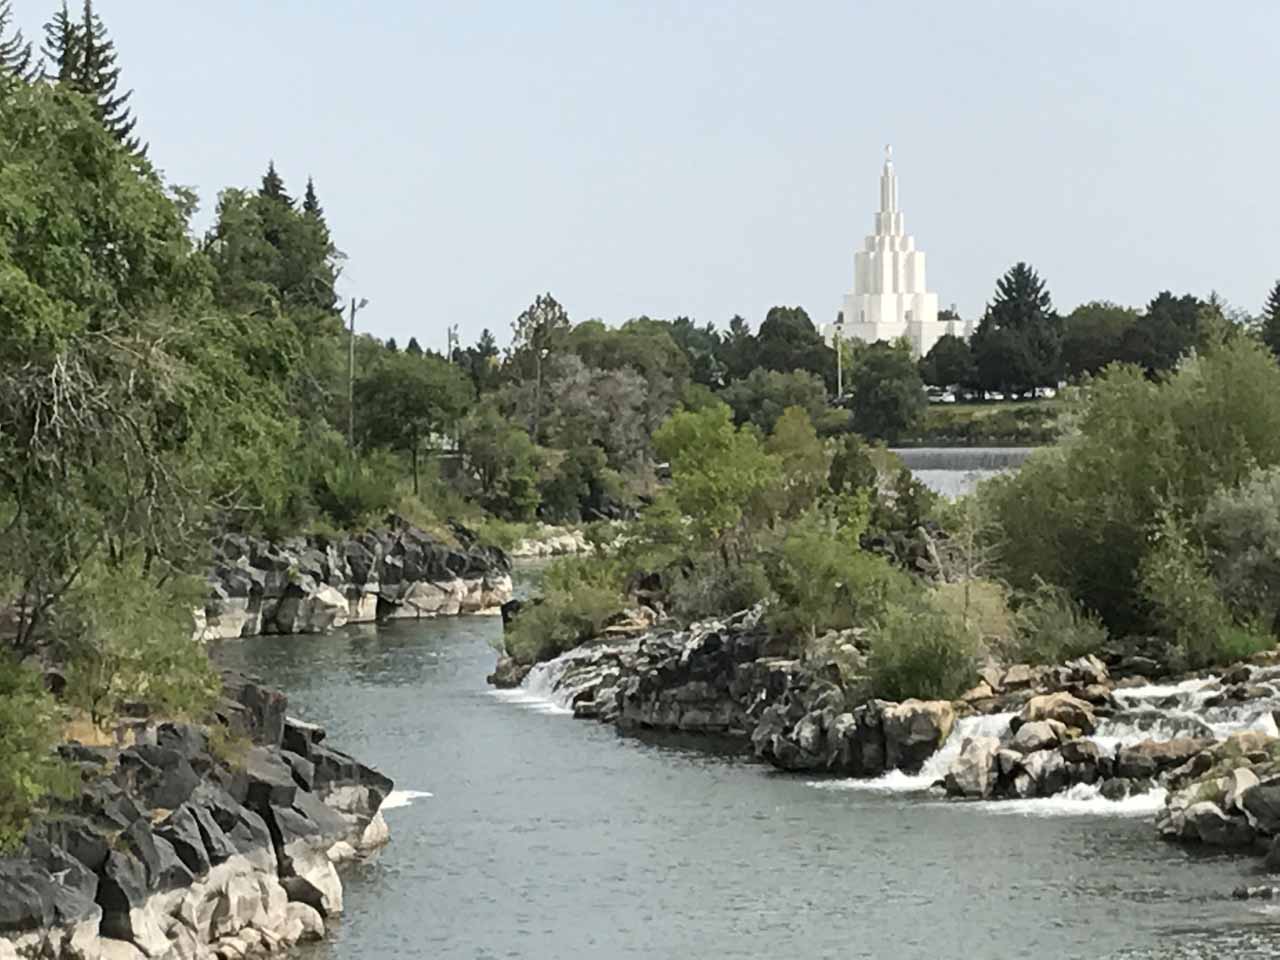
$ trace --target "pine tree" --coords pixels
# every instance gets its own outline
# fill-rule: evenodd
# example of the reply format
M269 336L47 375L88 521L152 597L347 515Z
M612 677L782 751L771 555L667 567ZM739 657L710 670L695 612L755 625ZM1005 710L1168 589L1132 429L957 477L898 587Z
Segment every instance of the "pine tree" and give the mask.
M42 66L34 60L32 44L25 39L20 29L15 28L12 36L5 38L12 16L10 0L0 0L0 77L12 77L26 83L34 82L42 73Z
M73 87L89 98L100 121L117 140L132 152L145 155L148 149L132 134L137 122L127 106L133 90L117 95L120 74L115 47L100 16L93 11L92 0L85 0L82 21L77 30L79 50L77 68L71 79Z
M1021 393L1043 386L1057 386L1061 373L1062 326L1045 283L1028 264L1019 261L997 281L996 294L974 334L971 344L979 382L982 390Z
M292 208L293 200L287 193L283 180L277 172L272 159L269 164L266 174L263 177L259 195L263 197L278 200Z
M393 353L398 352L398 346L394 337L392 337L387 340L386 344L387 350Z
M1270 293L1263 311L1260 334L1263 342L1280 358L1280 280L1277 280Z
M81 48L80 27L70 17L66 1L63 0L62 6L44 26L45 43L42 51L48 63L44 74L47 80L73 85L80 70L82 57Z
M405 349L405 353L414 356L423 356L423 351L415 337L411 337Z
M319 203L315 190L313 179L309 176L307 182L303 205L303 212L319 220L323 220L323 209Z

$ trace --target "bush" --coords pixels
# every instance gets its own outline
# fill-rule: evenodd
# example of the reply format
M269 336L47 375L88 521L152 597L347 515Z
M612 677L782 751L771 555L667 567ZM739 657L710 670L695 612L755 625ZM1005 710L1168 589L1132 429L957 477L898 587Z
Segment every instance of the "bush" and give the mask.
M1043 584L1019 607L1017 642L1012 655L1019 661L1038 664L1057 664L1085 655L1098 653L1108 638L1108 633L1100 621L1083 610L1061 589Z
M394 458L382 450L359 456L343 455L336 458L315 478L312 492L317 508L341 529L351 530L368 522L379 520L397 504L399 470Z
M884 612L887 604L907 591L907 578L883 558L860 549L858 539L865 521L865 500L861 519L842 527L819 510L810 511L793 526L782 543L771 569L771 582L778 599L767 615L770 628L781 634L801 634L807 641L828 628L839 630L865 624Z
M70 780L64 767L52 752L61 735L60 716L54 700L45 690L38 674L14 661L6 651L0 651L0 853L14 848L21 842L31 815L49 795L63 793Z
M606 625L625 608L625 601L614 565L600 558L569 557L554 561L548 568L543 581L544 597L522 609L507 628L504 643L507 654L519 663L530 664L547 660L600 635Z
M970 633L954 618L923 602L908 604L891 604L872 635L869 669L873 689L877 697L890 700L919 699L954 699L972 686L978 666L976 644Z
M128 704L141 703L160 716L200 719L215 701L220 685L202 644L192 637L191 609L203 603L205 591L199 580L178 578L158 587L129 566L115 567L100 565L85 571L74 592L67 597L54 625L66 666L68 703L85 710L99 727L119 715Z
M1265 624L1274 632L1280 625L1280 467L1256 471L1240 487L1221 490L1210 498L1197 523L1197 528L1205 539L1208 563L1215 582L1236 618Z
M997 581L977 578L970 578L958 582L940 583L930 591L929 600L936 607L961 624L982 646L1007 658L1018 635L1018 618L1011 608L1007 586Z
M1208 570L1203 553L1191 543L1185 531L1175 519L1167 514L1161 521L1155 537L1155 547L1142 561L1139 572L1141 593L1150 605L1152 619L1162 633L1176 642L1188 667L1197 668L1228 662L1242 643L1241 635Z
M674 575L667 594L673 611L681 619L690 621L702 618L727 615L750 607L771 597L772 591L769 577L764 565L756 559L728 566L713 555L705 555L694 562L690 568Z

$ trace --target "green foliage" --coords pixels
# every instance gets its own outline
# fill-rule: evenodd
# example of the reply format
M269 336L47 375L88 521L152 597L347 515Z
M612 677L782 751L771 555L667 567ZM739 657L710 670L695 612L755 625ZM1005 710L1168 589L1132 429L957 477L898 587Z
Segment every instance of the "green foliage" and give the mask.
M468 377L454 365L433 356L418 357L388 351L355 384L357 435L363 445L386 447L406 454L410 457L414 494L421 490L419 460L424 448L433 442L443 443L473 402L473 387Z
M1275 284L1270 291L1263 311L1262 320L1259 332L1261 339L1274 355L1280 358L1280 279Z
M864 436L892 441L914 430L924 416L927 400L918 367L912 358L909 345L904 341L893 344L878 342L862 346L855 352L853 367L847 374L853 398L853 428Z
M31 43L25 39L20 29L15 27L10 34L9 29L12 19L12 12L10 0L0 0L0 85L11 82L31 83L38 79L40 72L40 66L34 55Z
M526 432L505 419L493 402L483 402L462 422L460 429L460 441L467 472L478 500L487 509L504 519L519 521L532 520L538 503L537 480L540 459L536 448Z
M505 638L505 647L508 654L519 663L530 664L546 660L600 635L607 623L624 609L625 603L615 566L597 557L573 557L555 560L545 573L542 599L523 608L508 627Z
M765 502L768 493L779 485L780 473L778 462L765 452L763 445L753 431L735 429L727 406L720 405L696 412L682 411L671 416L654 435L654 445L658 455L671 463L672 481L669 494L682 514L688 518L695 537L704 544L726 546L760 519L767 509Z
M1173 369L1179 360L1194 348L1209 346L1212 340L1211 334L1222 320L1221 314L1216 308L1192 295L1177 296L1165 290L1150 302L1144 314L1138 317L1126 332L1121 345L1120 359L1143 368L1152 377Z
M1065 372L1069 377L1078 378L1084 375L1094 375L1124 355L1126 340L1132 336L1130 332L1140 316L1138 311L1108 302L1095 301L1079 305L1065 318L1063 340L1063 359Z
M815 424L826 411L826 390L818 376L803 371L785 372L755 368L743 379L734 382L718 395L732 409L735 422L740 425L750 423L765 433L771 432L777 420L788 407L801 407Z
M974 333L971 342L979 387L985 391L998 391L1004 394L1021 394L1042 386L1056 386L1061 370L1061 321L1054 309L1045 283L1027 263L1018 262L997 283L996 294Z
M780 473L780 484L775 493L777 514L784 518L796 517L811 506L827 485L830 458L806 412L801 407L788 407L778 419L765 445L766 452L777 460Z
M339 453L323 467L314 481L312 496L318 509L342 529L354 529L382 519L397 504L396 478L400 472L399 465L385 452L375 451L368 454Z
M726 564L713 552L694 557L687 568L674 572L668 594L672 612L683 620L689 621L712 616L725 616L748 608L773 597L770 577L764 563L753 558L737 564Z
M838 519L826 511L813 510L793 525L781 543L770 579L778 600L768 611L770 628L781 635L796 634L811 639L826 629L843 629L864 624L883 613L890 603L908 592L908 579L881 557L865 552L858 545L866 519L865 508L860 518L850 511Z
M1202 551L1190 540L1185 530L1171 514L1165 514L1159 520L1153 537L1155 545L1142 559L1139 570L1139 581L1142 597L1151 605L1153 621L1162 632L1176 641L1184 654L1188 666L1195 668L1224 663L1225 657L1239 646L1239 636L1229 610L1217 591Z
M1265 350L1239 338L1186 363L1166 382L1153 383L1133 368L1110 368L1091 385L1074 434L1055 447L1034 454L1017 474L994 478L981 488L1003 533L1002 571L1016 589L1031 590L1038 579L1063 588L1116 632L1151 628L1149 612L1139 595L1135 572L1151 547L1151 534L1167 511L1183 524L1195 517L1218 489L1237 485L1256 468L1280 464L1280 369Z
M822 337L803 308L776 306L769 309L756 338L755 356L758 363L766 369L781 372L806 372L818 378L825 388L835 388L836 354Z
M923 699L954 699L973 685L977 669L977 647L973 636L954 618L922 601L892 604L873 630L868 666L875 695L886 700Z
M968 343L960 337L950 334L946 334L939 338L919 363L920 375L924 382L932 386L945 387L968 385L974 381L976 373L972 352Z
M1100 621L1083 610L1062 590L1042 583L1019 608L1017 644L1011 653L1014 660L1036 664L1058 664L1088 654L1098 654L1108 638L1108 633Z
M1216 585L1238 620L1268 625L1274 633L1280 626L1280 467L1273 467L1252 473L1239 487L1221 489L1210 497L1195 525L1204 539L1208 563Z
M929 404L919 425L910 435L912 442L961 445L1045 445L1053 443L1060 434L1060 419L1067 406L1059 398L1016 401L999 401L945 404L937 403Z
M30 818L46 798L67 784L67 777L52 750L61 737L61 717L55 701L45 690L37 673L13 660L7 651L0 650L0 854L8 852L21 842Z

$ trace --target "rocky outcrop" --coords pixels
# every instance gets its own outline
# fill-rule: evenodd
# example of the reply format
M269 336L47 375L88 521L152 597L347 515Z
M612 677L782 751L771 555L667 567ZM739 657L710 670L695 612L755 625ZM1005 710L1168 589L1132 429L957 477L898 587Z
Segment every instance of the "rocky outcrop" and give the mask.
M242 676L227 676L220 714L228 718L230 737L197 726L172 723L138 725L133 744L111 749L68 744L61 751L80 773L79 794L59 804L30 830L25 847L0 863L0 958L194 960L262 955L323 934L325 920L342 912L342 887L334 865L372 851L388 838L380 807L393 786L386 777L324 744L323 729L289 718L284 696ZM219 744L241 743L231 758Z
M509 552L512 559L538 559L587 553L591 550L591 545L581 530L574 528L567 528L544 525L539 528L534 536L521 539L514 544Z
M215 561L209 580L209 598L204 608L196 612L197 634L211 640L263 634L320 633L349 623L421 618L469 613L496 613L512 594L509 559L497 548L479 546L465 528L456 528L463 546L453 547L407 524L395 521L385 529L346 537L296 537L273 541L235 534L222 535L214 544Z

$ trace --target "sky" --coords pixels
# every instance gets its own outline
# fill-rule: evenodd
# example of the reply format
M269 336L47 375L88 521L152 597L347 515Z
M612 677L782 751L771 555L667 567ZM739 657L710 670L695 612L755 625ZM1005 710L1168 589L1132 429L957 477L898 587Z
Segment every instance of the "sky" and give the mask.
M1099 298L1140 307L1162 289L1222 297L1255 314L1280 272L1280 87L1275 66L1280 4L1274 0L981 0L918 2L704 0L628 2L349 0L96 0L114 40L151 158L171 182L194 187L203 200L197 227L207 227L220 188L256 185L271 158L296 196L313 175L336 242L348 257L339 290L368 300L360 328L442 350L450 323L468 344L488 327L506 344L511 322L540 292L552 292L574 320L688 316L723 327L738 313L757 326L772 304L803 305L817 324L830 321L852 283L853 253L872 227L884 144L892 143L906 225L928 257L929 287L967 318L979 317L1001 272L1022 259L1044 276L1060 310ZM54 0L13 0L27 35L38 35Z

